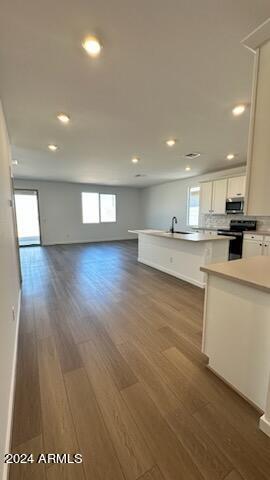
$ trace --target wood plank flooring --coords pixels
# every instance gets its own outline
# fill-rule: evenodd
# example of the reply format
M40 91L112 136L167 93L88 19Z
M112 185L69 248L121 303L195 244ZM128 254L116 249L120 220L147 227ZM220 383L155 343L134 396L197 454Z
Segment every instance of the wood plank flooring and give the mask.
M206 368L206 358L200 352L204 292L189 284L137 263L137 244L134 240L96 244L25 248L21 250L23 288L12 444L12 452L41 453L80 453L83 457L83 464L14 465L10 470L9 480L262 480L270 479L270 439L258 430L259 414L248 404Z

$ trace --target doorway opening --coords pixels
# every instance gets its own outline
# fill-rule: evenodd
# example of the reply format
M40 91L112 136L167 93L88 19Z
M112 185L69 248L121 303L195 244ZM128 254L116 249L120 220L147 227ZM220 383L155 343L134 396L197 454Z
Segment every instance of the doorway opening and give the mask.
M38 192L35 190L25 190L15 189L15 205L17 222L18 238L20 247L31 246L41 246L40 224L39 213Z

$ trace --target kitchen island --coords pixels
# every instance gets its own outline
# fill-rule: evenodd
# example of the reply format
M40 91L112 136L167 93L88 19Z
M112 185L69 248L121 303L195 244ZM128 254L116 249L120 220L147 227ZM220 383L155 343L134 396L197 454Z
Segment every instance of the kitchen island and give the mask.
M206 280L206 275L200 271L200 267L212 263L227 261L228 255L230 238L220 235L214 235L199 233L188 232L178 233L172 233L159 230L146 230L130 230L130 232L138 234L138 261L193 284L204 289Z
M252 404L265 414L260 419L260 428L270 437L270 385L269 381L270 373L270 256L259 256L239 260L202 267L202 271L208 275L205 303L204 317L203 340L202 350L209 358L209 367Z

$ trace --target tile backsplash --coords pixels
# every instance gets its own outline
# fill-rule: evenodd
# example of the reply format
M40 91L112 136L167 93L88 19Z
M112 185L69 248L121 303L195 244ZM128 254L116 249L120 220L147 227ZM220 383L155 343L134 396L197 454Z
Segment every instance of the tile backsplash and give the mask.
M213 228L218 227L218 228L225 227L229 227L230 219L257 220L257 230L270 230L270 217L255 217L239 215L235 214L236 215L201 215L200 220L200 226L209 228Z

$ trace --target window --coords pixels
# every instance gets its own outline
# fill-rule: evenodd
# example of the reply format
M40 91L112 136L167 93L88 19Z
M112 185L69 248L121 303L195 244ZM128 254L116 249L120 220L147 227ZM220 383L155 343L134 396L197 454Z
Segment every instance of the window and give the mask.
M99 223L99 194L97 193L83 192L82 195L82 213L83 223Z
M115 222L116 220L116 196L112 194L100 194L100 221L103 222Z
M91 223L103 223L116 222L116 195L112 194L102 194L90 192L82 192L82 220L84 224Z
M199 213L200 193L200 189L199 185L194 187L190 187L188 191L188 212L187 216L188 216L187 222L189 226L198 226L199 222Z

